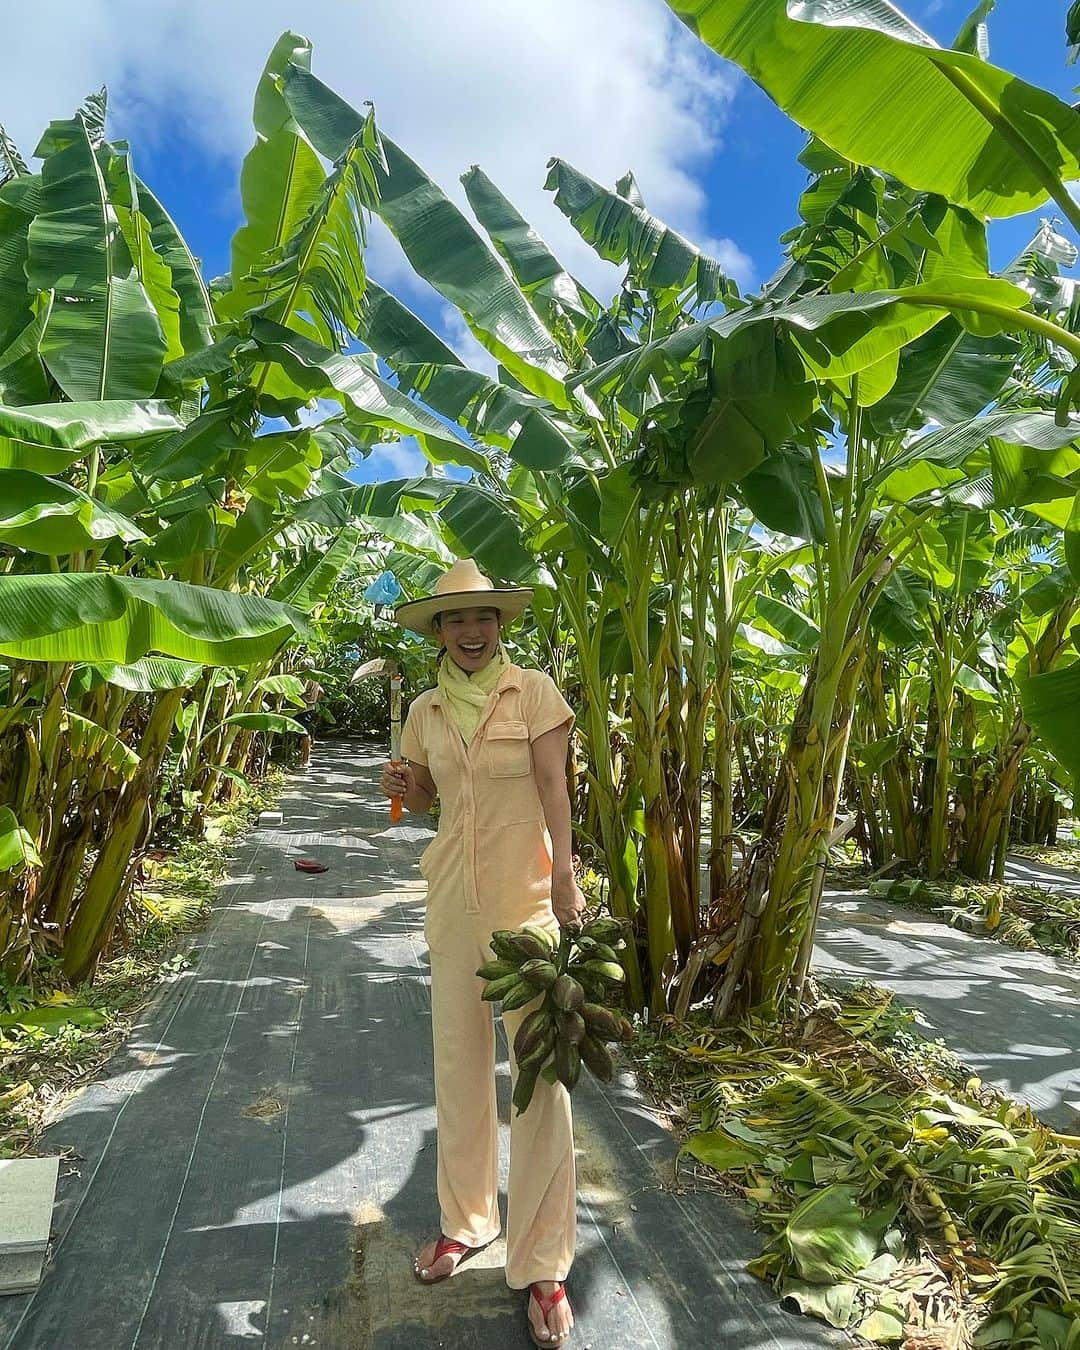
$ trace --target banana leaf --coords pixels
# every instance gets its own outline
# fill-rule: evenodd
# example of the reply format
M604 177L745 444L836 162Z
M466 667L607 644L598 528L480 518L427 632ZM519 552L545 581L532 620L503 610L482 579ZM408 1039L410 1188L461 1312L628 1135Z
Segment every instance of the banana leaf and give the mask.
M1056 450L1080 440L1080 418L1072 418L1059 425L1053 413L1038 411L1015 411L999 409L935 431L915 439L884 465L871 480L884 479L901 467L923 459L945 468L958 468L993 438L1005 444L1045 450Z
M81 760L100 761L115 775L124 781L131 781L141 762L139 755L118 737L100 724L68 710L64 715L64 727L71 756Z
M5 349L32 320L34 294L27 288L26 267L29 227L42 204L42 186L40 174L16 176L0 185L0 350Z
M679 293L692 289L698 306L720 299L737 302L738 290L727 278L720 264L644 209L615 192L604 188L563 160L551 159L545 188L554 193L554 203L599 256L614 263L627 263L629 284L644 290Z
M887 1229L895 1217L894 1205L865 1215L857 1203L858 1187L835 1183L820 1189L806 1197L790 1215L782 1236L799 1276L813 1284L829 1284L857 1274L874 1259Z
M281 733L295 733L303 736L308 734L304 725L295 719L282 714L269 712L235 713L225 718L220 726L235 726L246 730Z
M644 389L650 380L676 377L708 341L719 344L751 326L765 325L782 331L796 344L813 373L823 379L843 379L879 364L938 324L952 311L964 323L969 322L966 303L986 302L1009 310L1027 307L1031 297L1011 283L995 278L957 277L938 279L931 287L916 286L901 290L809 296L786 302L769 301L716 318L692 324L572 379L594 396L620 392L625 385Z
M284 697L291 703L301 707L304 703L305 682L298 676L286 674L278 674L264 677L258 681L255 687L259 690Z
M451 433L447 426L374 373L365 357L341 355L258 316L252 320L252 334L266 359L280 364L293 381L311 395L337 400L346 409L346 421L404 435L414 435L427 456L437 463L453 463L480 470L487 470L487 460L481 453Z
M818 626L789 604L768 594L757 594L754 603L756 616L763 621L790 645L804 652L812 652L817 648L821 635Z
M563 383L565 369L556 344L514 282L460 210L394 142L382 136L387 171L379 176L377 213L398 240L415 271L460 310L473 335L525 388L563 408L569 406ZM295 61L286 68L281 89L291 111L317 149L335 160L361 127L363 117Z
M209 665L246 665L272 657L287 640L312 636L306 618L292 607L258 597L181 583L98 573L24 575L0 575L0 654L22 660L129 664L152 652Z
M328 547L315 550L273 588L271 597L294 607L304 613L308 613L326 600L333 586L344 569L350 563L360 544L360 535L355 526L346 526Z
M983 215L1010 216L1038 208L1060 184L1080 178L1080 121L1068 104L973 55L942 49L886 0L667 0L673 10L710 48L741 66L790 116L850 161L882 169L916 190L933 192Z
M147 537L134 522L71 485L56 479L18 469L0 469L0 542L36 553L57 556L95 547L116 537L128 544L143 540Z
M0 810L0 874L11 871L20 872L28 866L41 866L41 859L33 840L29 834L20 824L10 807L2 806Z
M946 427L977 415L996 399L1011 376L1020 351L1019 344L1010 336L976 337L966 332L958 322L950 317L902 351L896 381L889 393L870 410L872 425L882 433L897 433L911 426L920 427L933 420Z
M29 227L26 283L35 291L54 291L56 299L41 345L42 360L70 400L148 398L158 385L167 345L155 308L136 270L85 125L79 120L52 123L45 137L50 152L42 169L44 205Z
M261 268L250 279L250 284L261 288L266 296L259 308L268 319L306 331L318 315L316 330L325 343L342 346L361 329L367 279L364 251L367 242L365 217L377 205L377 171L384 161L371 113L320 188L304 219L280 247L269 251Z
M16 1027L51 1032L55 1032L65 1025L72 1024L91 1028L103 1025L107 1019L100 1010L86 1006L66 1004L52 1006L42 1006L0 1015L0 1027Z
M136 179L140 209L150 225L150 242L170 271L172 285L180 298L179 331L182 350L193 354L210 345L212 327L215 321L212 307L200 267L175 223L153 192L141 179Z
M159 320L166 345L163 361L179 359L185 351L180 334L180 297L173 286L171 269L154 247L151 223L142 210L137 181L125 146L104 144L97 151L97 160L137 277L142 284Z
M232 453L250 441L250 436L239 424L239 411L230 404L211 408L174 434L164 438L139 463L139 475L148 485L158 481L179 482L194 478L209 478L219 471Z
M0 455L5 440L64 453L49 462L34 466L40 471L56 472L81 458L89 449L106 442L128 443L178 430L185 424L165 401L120 399L84 401L11 407L0 405Z
M1074 793L1080 790L1080 720L1077 716L1077 709L1080 705L1080 661L1060 669L1033 676L1018 673L1016 680L1025 717L1072 780Z
M326 175L318 154L297 124L280 92L280 79L291 61L310 66L311 46L306 39L288 31L280 37L268 59L256 89L254 108L256 142L245 158L241 171L241 198L246 219L232 239L231 287L218 301L219 314L234 319L270 301L272 291L265 274L268 264L277 260L282 249L306 221L323 188ZM298 318L295 325L307 336L326 342L332 337L326 326Z
M39 297L34 308L34 316L0 353L0 401L9 405L33 404L47 401L54 389L41 357L41 342L50 318L54 297L50 291Z
M192 687L204 672L201 664L163 657L147 656L128 664L105 663L76 669L74 681L84 672L90 677L85 687L89 687L90 680L101 680L135 693L161 692L178 687Z
M396 369L403 365L423 365L464 367L464 362L452 349L397 298L369 277L366 290L366 302L357 333L358 337Z
M560 323L568 322L583 344L591 334L602 309L600 304L558 261L540 237L491 180L477 165L461 176L470 206L543 324L552 331Z

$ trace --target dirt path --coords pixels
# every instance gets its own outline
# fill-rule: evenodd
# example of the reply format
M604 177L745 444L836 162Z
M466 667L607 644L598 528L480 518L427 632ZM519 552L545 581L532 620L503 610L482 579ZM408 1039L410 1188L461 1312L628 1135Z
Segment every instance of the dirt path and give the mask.
M982 1077L1030 1104L1053 1127L1074 1132L1080 1129L1080 965L1037 952L1019 951L996 941L958 930L861 892L825 890L814 965L818 973L867 978L896 991L901 1001L920 1010L923 1034L938 1036ZM1080 878L1018 858L1008 864L1008 879L1075 894L1080 890Z
M436 1226L434 1117L423 886L414 863L430 831L409 822L391 830L374 786L381 755L358 745L322 744L283 799L284 827L257 832L243 845L198 947L195 968L162 990L100 1081L83 1091L46 1135L44 1149L71 1151L61 1171L51 1259L37 1294L0 1300L0 1345L9 1350L200 1350L245 1346L402 1350L468 1344L480 1350L526 1348L523 1297L505 1287L500 1243L436 1289L420 1286L411 1275L411 1255ZM713 1193L675 1193L671 1188L674 1144L637 1093L629 1073L602 1091L590 1082L574 1095L579 1177L579 1247L569 1286L579 1322L573 1344L583 1349L737 1347L741 1350L808 1350L850 1342L824 1326L782 1313L769 1290L743 1270L761 1244L737 1211ZM499 1085L505 1173L509 1086L505 1041L500 1035ZM330 864L322 876L302 876L291 864L303 852Z

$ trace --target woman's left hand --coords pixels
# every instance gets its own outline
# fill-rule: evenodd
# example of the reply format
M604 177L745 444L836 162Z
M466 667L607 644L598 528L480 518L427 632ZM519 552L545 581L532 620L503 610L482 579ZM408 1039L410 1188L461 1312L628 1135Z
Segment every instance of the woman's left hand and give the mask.
M573 874L566 877L554 877L552 883L552 908L559 922L563 926L578 922L586 907L586 900Z

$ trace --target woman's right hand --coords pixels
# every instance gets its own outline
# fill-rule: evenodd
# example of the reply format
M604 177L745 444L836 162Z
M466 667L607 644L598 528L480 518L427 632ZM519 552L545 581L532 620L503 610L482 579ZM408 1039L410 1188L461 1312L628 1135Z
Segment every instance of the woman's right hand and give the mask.
M388 762L384 765L380 781L381 791L389 798L399 796L403 798L414 791L417 785L412 768L407 762L401 761L396 764Z

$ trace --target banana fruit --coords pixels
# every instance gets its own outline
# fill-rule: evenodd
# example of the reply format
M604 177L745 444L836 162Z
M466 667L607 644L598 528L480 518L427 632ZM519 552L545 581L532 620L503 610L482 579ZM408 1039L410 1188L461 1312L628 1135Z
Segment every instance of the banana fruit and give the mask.
M583 1066L602 1082L611 1080L615 1063L607 1042L627 1041L634 1035L631 1023L615 1004L622 1001L625 973L619 953L627 946L630 925L619 919L600 917L581 925L565 925L559 937L537 923L493 932L489 945L495 957L481 965L475 974L484 981L483 1000L501 1003L504 1013L541 1001L520 1020L513 1042L513 1059L516 1070L513 1103L519 1113L528 1107L540 1076L571 1091L578 1083Z

